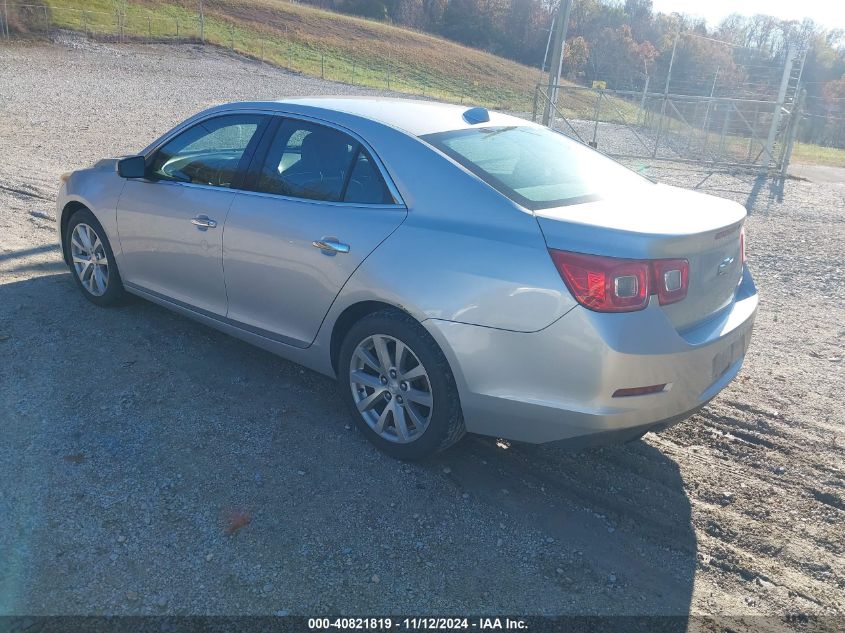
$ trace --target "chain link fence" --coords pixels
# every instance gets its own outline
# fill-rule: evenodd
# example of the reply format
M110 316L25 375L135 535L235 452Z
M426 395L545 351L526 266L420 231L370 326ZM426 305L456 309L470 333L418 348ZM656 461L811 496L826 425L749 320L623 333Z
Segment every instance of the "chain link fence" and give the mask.
M618 158L659 160L699 164L710 168L739 169L743 168L785 175L800 115L800 100L786 104L776 101L719 97L710 97L589 88L561 85L553 87L553 103L549 98L547 85L536 89L532 117L536 121L543 120L551 127Z

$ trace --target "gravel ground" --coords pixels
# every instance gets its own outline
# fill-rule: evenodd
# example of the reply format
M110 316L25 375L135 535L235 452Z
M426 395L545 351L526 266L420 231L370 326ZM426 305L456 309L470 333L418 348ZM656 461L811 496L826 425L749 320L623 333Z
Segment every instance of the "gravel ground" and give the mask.
M742 376L699 414L670 430L622 447L576 453L472 437L424 464L403 465L378 453L353 429L330 380L143 301L104 311L83 300L60 260L55 236L54 199L59 174L107 156L131 153L200 108L226 100L364 91L295 75L216 52L185 46L102 45L67 38L56 45L0 47L0 548L0 614L300 614L331 613L702 614L731 619L731 630L782 628L840 630L845 612L845 440L843 392L845 184L787 181L781 200L749 177L713 175L701 188L753 206L748 224L749 258L763 298L754 336ZM674 185L695 186L705 175L667 166L650 172Z

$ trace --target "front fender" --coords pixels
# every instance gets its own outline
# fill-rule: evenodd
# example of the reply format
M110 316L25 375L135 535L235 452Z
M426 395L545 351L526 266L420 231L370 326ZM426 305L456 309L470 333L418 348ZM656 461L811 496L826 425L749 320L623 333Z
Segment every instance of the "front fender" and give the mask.
M102 225L119 265L122 252L120 245L116 214L118 201L126 181L117 175L115 167L116 160L106 160L98 162L94 167L73 172L61 186L57 198L56 219L60 243L66 263L68 257L64 247L65 230L72 213L81 206L88 208Z

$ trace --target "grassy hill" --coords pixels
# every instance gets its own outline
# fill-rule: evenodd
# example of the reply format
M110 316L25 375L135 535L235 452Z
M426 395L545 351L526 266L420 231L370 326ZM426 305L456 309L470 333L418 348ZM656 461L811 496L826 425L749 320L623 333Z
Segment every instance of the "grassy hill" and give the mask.
M203 33L206 42L303 73L345 82L508 109L530 110L534 87L541 78L540 70L426 34L378 22L331 12L282 0L205 0L204 5L205 22ZM10 23L13 29L23 32L42 32L46 25L83 31L99 37L161 40L174 38L200 40L200 26L196 0L131 0L46 0L47 10L10 6Z

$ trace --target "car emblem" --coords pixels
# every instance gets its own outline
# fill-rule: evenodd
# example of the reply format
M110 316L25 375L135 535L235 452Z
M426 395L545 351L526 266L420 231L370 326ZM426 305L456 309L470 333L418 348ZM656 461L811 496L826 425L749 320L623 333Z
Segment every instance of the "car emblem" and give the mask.
M718 269L718 275L721 276L726 275L730 267L734 262L734 257L727 257L719 264Z

